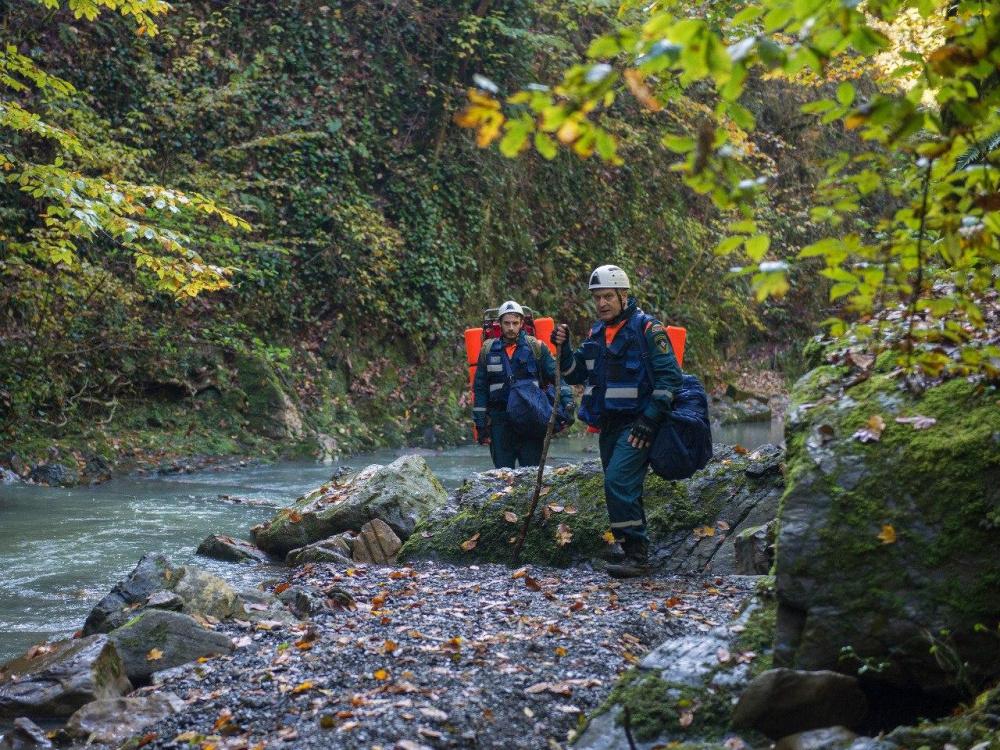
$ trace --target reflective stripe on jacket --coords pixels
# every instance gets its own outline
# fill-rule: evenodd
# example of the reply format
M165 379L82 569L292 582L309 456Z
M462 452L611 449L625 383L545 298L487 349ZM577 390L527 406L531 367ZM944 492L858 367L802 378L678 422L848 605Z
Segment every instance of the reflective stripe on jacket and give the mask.
M579 413L581 419L591 425L598 426L602 416L631 417L642 413L649 404L653 389L647 364L644 360L646 356L645 329L652 318L636 308L608 346L605 337L605 323L600 321L593 326L588 337L581 346L582 361L587 371L584 392Z

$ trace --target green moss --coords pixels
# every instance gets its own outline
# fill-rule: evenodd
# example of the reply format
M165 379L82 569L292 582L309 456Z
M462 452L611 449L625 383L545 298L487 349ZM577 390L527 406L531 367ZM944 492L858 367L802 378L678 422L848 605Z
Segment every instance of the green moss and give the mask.
M647 741L656 738L682 740L687 737L699 741L723 738L728 730L731 708L728 694L708 688L664 681L657 672L633 669L622 675L600 712L615 706L629 709L629 724L636 739ZM624 709L616 721L620 726L624 721ZM687 718L685 714L690 714L690 724Z
M739 633L733 644L734 649L739 652L752 652L757 655L750 663L750 673L753 678L773 667L773 655L777 610L777 602L772 589L759 592L755 602L755 608L748 617L743 631Z
M815 536L819 546L810 553L791 560L777 550L779 573L825 581L815 606L834 601L846 620L867 623L866 628L899 616L909 622L914 607L938 619L916 624L934 633L940 626L970 634L975 622L991 622L1000 607L1000 565L983 563L981 550L993 548L992 533L983 520L1000 506L1000 413L995 392L960 379L945 382L916 397L901 390L897 381L880 373L842 392L838 368L824 367L810 373L796 385L792 407L813 404L801 419L792 418L788 426L788 483L779 519L790 502L829 509ZM878 441L863 443L852 436L878 416L885 424ZM937 422L924 430L894 419L918 415L934 418ZM886 544L879 536L884 525L893 526L896 541ZM863 633L857 633L858 643L844 643L865 652ZM825 430L826 444L817 447L818 430ZM920 585L906 586L917 574Z

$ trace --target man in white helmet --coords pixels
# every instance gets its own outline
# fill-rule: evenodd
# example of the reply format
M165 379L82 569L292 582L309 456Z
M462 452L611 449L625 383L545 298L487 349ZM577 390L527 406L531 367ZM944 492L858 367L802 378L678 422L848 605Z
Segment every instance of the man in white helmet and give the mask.
M662 421L668 416L674 392L682 386L682 375L663 325L640 309L630 293L630 282L625 272L616 265L603 265L592 271L588 284L599 318L580 347L573 351L569 344L569 330L566 324L557 325L552 340L559 348L560 371L565 382L586 385L578 416L586 423L600 430L599 447L605 475L605 496L613 533L616 539L608 572L618 577L640 576L649 572L646 520L642 502L643 486L649 463L649 449Z
M482 346L473 384L474 398L473 415L479 444L489 444L494 467L537 466L540 460L543 442L543 438L527 437L518 433L508 419L507 406L511 385L517 380L534 380L541 385L554 382L555 362L547 346L523 331L524 313L523 307L512 299L499 306L498 315L501 328L501 339L486 339ZM565 408L567 399L572 406L572 392L567 386L559 397Z

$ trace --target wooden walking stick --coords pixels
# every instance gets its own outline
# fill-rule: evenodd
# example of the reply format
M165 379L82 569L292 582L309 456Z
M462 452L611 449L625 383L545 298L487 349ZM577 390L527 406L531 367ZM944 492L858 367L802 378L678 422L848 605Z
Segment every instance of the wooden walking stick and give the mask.
M548 423L540 457L534 492L528 513L515 545L513 553L513 561L516 565L527 534L531 521L538 504L548 450L554 430L560 395L560 385L561 377L559 360L557 358L555 366L554 388L555 398L552 411ZM557 356L560 349L557 348Z

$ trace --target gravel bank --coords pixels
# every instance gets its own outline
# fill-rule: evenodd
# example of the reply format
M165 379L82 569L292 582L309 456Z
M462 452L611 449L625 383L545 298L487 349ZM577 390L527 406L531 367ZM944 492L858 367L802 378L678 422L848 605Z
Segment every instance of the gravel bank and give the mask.
M149 748L373 748L408 750L416 748L565 748L584 716L598 708L611 689L618 674L667 637L703 632L732 617L753 586L753 579L674 577L619 582L589 570L530 567L514 570L498 565L464 566L422 563L406 568L340 568L319 564L294 571L289 583L332 591L329 606L302 625L232 623L218 626L233 637L238 647L234 655L184 667L148 691L170 689L187 702L187 709L153 727L144 739Z

